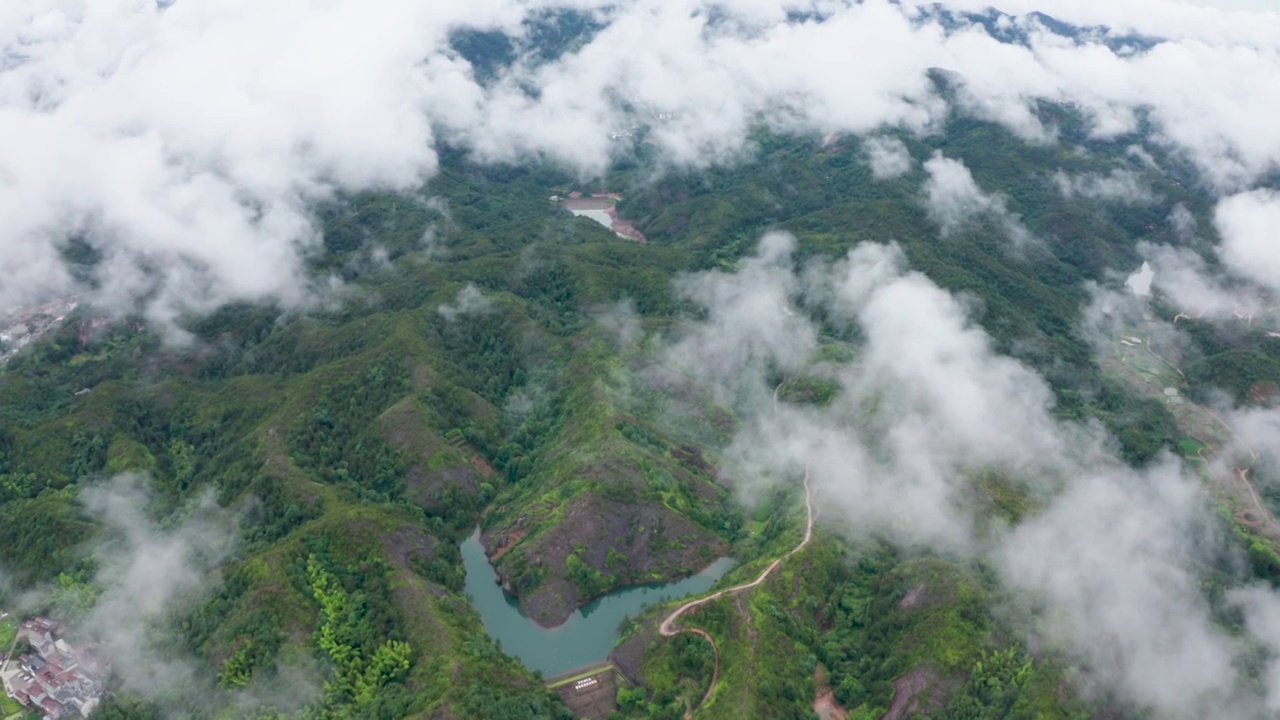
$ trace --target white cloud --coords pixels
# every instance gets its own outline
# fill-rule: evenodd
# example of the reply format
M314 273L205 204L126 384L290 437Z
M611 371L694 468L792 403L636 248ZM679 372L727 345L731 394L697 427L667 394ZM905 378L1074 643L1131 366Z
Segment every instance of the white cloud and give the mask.
M1136 473L1121 471L1076 478L1064 494L1055 499L1044 514L1016 528L995 554L1007 581L1032 593L1047 605L1039 628L1056 644L1066 646L1087 657L1091 681L1123 688L1129 698L1167 718L1251 717L1230 705L1240 679L1232 665L1242 648L1215 624L1194 570L1214 543L1208 499L1171 459L1150 472ZM1272 593L1264 604L1280 607Z
M1008 0L1007 11L1045 10L1071 20L1137 28L1171 38L1147 52L1114 51L1093 40L1069 42L1021 19L1030 47L1001 44L976 26L950 32L912 7L879 0L853 4L821 3L824 22L787 22L787 0L711 4L702 0L639 0L622 6L595 0L420 3L403 0L253 3L180 1L163 8L143 0L16 0L0 8L0 136L9 140L0 156L0 272L0 307L78 288L61 266L57 248L71 236L83 236L105 254L100 287L90 298L124 310L139 302L162 324L184 311L201 312L234 298L304 305L313 299L300 256L318 243L310 206L338 190L415 188L434 174L439 133L485 160L517 160L535 153L572 165L585 175L599 174L627 143L610 137L618 128L646 122L663 163L694 166L731 161L749 150L749 130L761 121L780 131L861 134L897 129L921 134L939 129L949 110L927 76L932 67L950 71L962 110L1005 124L1027 140L1052 143L1057 131L1036 113L1039 100L1073 103L1092 120L1094 133L1105 136L1136 129L1139 107L1150 113L1154 141L1186 154L1220 190L1239 191L1280 165L1280 126L1269 119L1280 110L1280 15L1225 12L1156 0L1062 3ZM447 44L450 31L464 26L524 33L521 23L544 9L582 8L607 25L579 49L548 65L521 60L493 86L482 86ZM986 2L949 0L949 7L981 9Z
M1184 0L1188 3L1202 7L1233 11L1241 11L1259 13L1268 13L1274 15L1280 12L1272 0Z
M1194 38L1214 42L1273 45L1280 26L1280 16L1271 0L1124 0L1117 2L1110 0L1078 0L1071 2L1056 0L944 0L943 4L949 7L974 12L981 12L993 6L1007 13L1018 14L1041 12L1070 23L1110 27L1122 32L1134 31L1155 36L1179 39ZM923 0L915 0L918 5L929 5Z
M798 278L787 263L776 263L778 236L773 236L737 277L707 272L691 277L684 286L730 285L735 292L705 292L691 299L706 310L705 320L691 322L664 359L666 367L684 368L692 357L717 370L701 380L732 389L720 395L736 403L747 420L728 453L736 486L749 495L753 488L807 464L827 508L859 532L885 532L904 542L927 542L959 547L969 544L970 517L964 511L967 471L993 467L1011 473L1048 476L1042 459L1059 455L1062 440L1045 413L1052 399L1045 383L1018 362L995 355L985 334L970 323L962 305L921 274L906 271L902 252L894 246L864 244L834 266L814 265ZM798 293L836 322L856 328L864 339L855 368L809 368L817 328L800 312L777 311L781 299ZM827 409L774 408L767 382L778 374L811 372L832 377L844 389ZM728 339L727 347L749 347L749 353L719 354L701 344L707 337Z
M1276 227L1280 227L1280 196L1271 191L1259 190L1229 196L1220 201L1215 209L1213 221L1221 240L1216 250L1221 267L1212 266L1199 254L1189 248L1164 245L1143 245L1139 248L1149 260L1155 272L1155 286L1168 297L1179 310L1193 317L1214 320L1244 320L1251 323L1275 307L1274 295L1280 291L1280 246L1277 242ZM1195 218L1182 205L1174 208L1170 221L1182 242L1195 242Z
M102 642L112 672L126 691L142 696L160 708L165 718L187 717L195 707L236 707L249 716L271 707L287 712L315 701L321 689L319 668L281 664L268 682L256 680L247 687L230 692L215 687L202 663L177 641L177 620L186 616L220 581L218 570L231 556L235 546L237 518L206 493L160 522L149 513L154 497L148 477L129 473L86 485L79 494L87 514L104 528L91 551L96 567L94 583L101 591L84 616L71 624L78 640ZM310 664L305 658L291 658L288 662Z
M1177 310L1192 317L1213 320L1246 319L1259 314L1267 305L1254 287L1228 277L1210 268L1202 257L1190 249L1160 245L1144 245L1139 248L1148 259L1154 271L1153 287L1166 296Z
M1110 452L1110 442L1096 427L1054 420L1049 386L1021 362L995 354L985 333L970 322L962 304L922 275L907 271L899 249L864 243L838 263L815 263L798 277L780 260L776 239L746 266L753 269L736 280L717 272L693 276L685 285L732 285L734 293L710 292L695 298L707 320L689 322L675 347L688 347L690 336L756 337L751 354L723 358L710 380L757 391L728 393L742 421L726 457L735 487L747 497L806 468L817 493L821 521L839 531L862 537L869 534L984 558L1035 619L1025 631L1074 658L1081 673L1074 685L1086 693L1104 689L1163 717L1247 720L1280 694L1271 683L1258 694L1238 670L1249 640L1280 646L1269 619L1280 617L1280 597L1271 589L1249 591L1250 638L1233 637L1217 623L1202 590L1200 573L1232 556L1201 480L1168 456L1147 470L1130 469ZM830 322L849 324L861 339L851 367L807 366L798 360L792 338L814 332L806 316L738 310L778 305L776 298L798 293ZM977 531L971 477L992 471L1023 490L1041 507L1012 528ZM778 363L837 381L841 390L828 407L773 405L768 384Z
M1220 256L1225 266L1237 274L1275 293L1280 293L1280 195L1270 191L1257 191L1235 195L1223 200L1216 208L1214 220L1221 237Z
M913 166L914 162L904 142L897 138L882 136L874 136L866 139L863 144L863 148L875 179L880 180L897 178L909 172Z
M438 49L448 27L461 14L477 22L504 16L501 3L469 3L465 12L419 3L388 3L380 12L355 2L315 4L292 0L266 7L242 0L220 3L179 2L163 10L152 3L116 0L102 4L26 2L0 15L0 53L23 59L0 74L0 135L10 139L0 158L0 210L6 219L0 242L6 248L0 305L67 288L69 279L57 269L56 244L69 234L81 234L106 253L103 287L95 299L121 308L149 291L159 293L149 304L162 316L184 309L201 311L229 299L274 299L295 305L306 300L299 252L317 241L307 206L337 189L372 187L411 188L433 172L436 163L427 104L431 62L422 68L423 53Z
M437 308L437 312L449 322L453 322L463 316L480 314L489 310L493 306L493 301L484 295L482 291L473 284L467 283L458 293L453 302L444 304Z
M1095 136L1114 136L1137 129L1140 109L1150 113L1152 137L1190 159L1227 198L1216 213L1225 266L1253 284L1275 289L1280 267L1267 227L1277 224L1275 195L1244 190L1280 164L1280 15L1231 13L1161 0L1005 0L1011 11L1043 10L1073 20L1141 30L1171 38L1147 52L1114 51L1095 41L1076 45L1028 24L1030 47L1002 45L975 27L953 33L885 0L825 4L826 22L786 23L783 0L714 4L725 23L709 24L711 2L642 0L617 7L602 0L574 0L609 24L583 48L549 65L520 64L489 88L445 45L449 30L466 25L520 32L520 20L553 3L482 0L467 3L181 0L165 9L143 0L16 0L0 7L0 307L74 288L57 252L68 237L82 235L106 256L95 299L123 309L140 300L160 323L234 299L308 303L301 255L318 242L309 206L341 189L414 189L435 172L437 132L491 162L542 153L590 175L608 167L615 128L645 121L665 163L696 166L731 160L746 150L754 122L780 129L863 134L895 129L924 134L938 129L949 110L926 76L931 67L952 72L963 110L1003 123L1028 141L1053 142L1057 132L1035 113L1038 100L1069 102L1091 117ZM1217 633L1193 591L1195 557L1184 536L1202 524L1203 498L1172 465L1137 474L1111 461L1092 430L1053 422L1048 389L1028 368L995 354L958 302L922 276L905 272L893 249L868 246L833 267L795 275L790 238L772 235L737 274L709 273L682 283L681 294L707 311L669 351L669 367L757 404L769 397L768 374L804 368L818 334L791 301L816 297L868 339L857 371L836 376L845 390L830 409L750 415L733 450L747 476L811 461L831 511L911 541L972 545L960 484L968 471L988 467L1064 483L1066 492L1012 536L1019 544L994 553L1008 582L1047 603L1050 632L1141 703L1170 712L1200 712L1234 682L1234 644ZM202 578L184 562L192 543L161 533L104 499L98 509L121 520L126 546L102 606L124 625L149 618L153 601L200 587ZM947 234L977 215L997 217L1016 240L1029 237L1000 197L981 190L963 163L938 154L926 162L929 211ZM1224 315L1256 300L1254 288L1212 274L1185 248L1150 248L1157 287L1176 289L1184 304ZM1110 184L1068 178L1071 192L1116 193ZM986 8L986 0L948 0L948 7ZM161 591L149 600L137 591L152 584ZM1270 616L1255 609L1251 631Z
M1120 202L1134 205L1151 204L1159 200L1151 189L1136 172L1116 169L1105 175L1097 173L1069 174L1060 170L1054 174L1053 179L1061 194L1068 199L1079 196L1089 199Z
M1248 630L1256 637L1260 639L1270 656L1262 675L1267 691L1265 706L1267 711L1273 715L1280 711L1280 605L1275 602L1274 592L1267 588L1257 586L1239 590L1232 594L1232 601L1242 610Z
M776 368L784 372L794 370L806 361L816 346L817 334L811 326L791 320L796 314L791 298L799 289L793 270L794 237L783 234L771 234L762 239L758 254L744 261L736 273L714 271L690 277L677 283L677 292L686 299L709 309L708 315L667 350L664 364L703 386L730 389L732 393L749 392L758 389L738 382L754 383L754 377Z
M1009 212L1003 197L985 192L977 184L968 168L962 161L945 157L940 151L923 164L929 176L924 185L927 209L931 218L938 224L944 237L951 235L973 219L985 216L993 218L999 222L1015 245L1022 246L1031 240L1032 236L1018 218Z
M995 209L999 201L994 197L985 193L977 184L971 173L962 161L945 157L939 151L923 165L929 176L924 186L930 216L940 226L944 236L952 234L972 218Z
M214 582L213 570L229 555L234 539L234 522L209 496L200 500L184 521L162 530L146 513L152 495L146 477L125 475L83 490L82 498L88 512L108 528L108 537L96 547L95 557L99 566L94 579L103 589L80 630L104 642L114 667L128 690L156 698L188 697L185 693L200 693L202 685L192 659L170 647L161 628L180 605L197 600Z

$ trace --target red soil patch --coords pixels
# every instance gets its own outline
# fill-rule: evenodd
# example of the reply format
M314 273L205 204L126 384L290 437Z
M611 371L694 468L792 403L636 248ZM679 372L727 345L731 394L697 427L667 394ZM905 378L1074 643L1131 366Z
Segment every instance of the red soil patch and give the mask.
M827 692L816 699L813 706L813 710L818 715L821 720L848 720L848 714L846 710L835 701L833 693Z
M937 680L936 674L926 668L918 668L892 682L895 692L889 708L881 720L897 720L915 714L921 709L922 699L921 694L928 690Z
M527 531L521 528L513 528L509 530L503 543L493 555L489 558L491 563L495 562L512 550L521 539L527 535Z
M1280 393L1280 385L1274 382L1268 382L1264 383L1259 383L1251 386L1248 392L1250 402L1255 405L1269 405Z
M471 460L473 465L483 471L486 475L491 477L498 474L495 468L486 460L478 454L473 454Z
M913 608L921 604L925 596L926 588L926 583L920 583L907 593L898 603L898 608Z
M813 706L813 711L819 716L820 720L848 720L848 712L836 701L827 676L827 669L819 662L814 673L816 696Z
M591 194L591 197L583 197L580 192L570 193L569 198L563 201L563 207L571 211L578 210L598 210L606 212L611 220L610 230L620 237L642 244L647 244L647 239L642 232L635 227L633 221L619 219L616 208L616 201L622 200L622 194L604 192Z

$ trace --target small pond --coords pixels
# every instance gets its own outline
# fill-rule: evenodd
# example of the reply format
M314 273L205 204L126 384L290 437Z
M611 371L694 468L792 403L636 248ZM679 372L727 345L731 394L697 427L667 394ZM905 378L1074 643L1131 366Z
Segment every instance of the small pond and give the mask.
M460 546L466 571L465 590L481 614L487 633L500 643L505 652L518 658L529 668L540 671L548 678L588 664L604 661L613 647L619 623L625 616L638 616L643 606L689 595L703 594L734 565L732 558L722 558L697 575L669 584L638 586L619 590L598 599L577 611L561 626L549 629L541 627L520 612L514 600L495 583L495 574L484 552L478 530Z
M570 211L575 215L581 217L586 217L591 219L608 229L612 229L613 219L606 209L598 209L588 208L586 209L571 209Z

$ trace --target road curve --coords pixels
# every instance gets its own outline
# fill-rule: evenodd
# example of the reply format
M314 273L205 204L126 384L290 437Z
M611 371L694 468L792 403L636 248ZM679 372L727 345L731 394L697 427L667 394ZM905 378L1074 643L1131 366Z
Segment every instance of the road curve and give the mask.
M756 587L765 581L772 572L786 559L799 552L811 541L815 516L810 485L810 473L806 464L804 476L805 497L807 514L805 533L800 543L787 553L773 561L754 581L719 591L699 599L687 602L679 607L664 619L659 627L660 634L665 637L673 637L682 632L692 632L707 640L713 647L715 662L712 680L704 696L697 706L689 709L685 715L686 720L692 717L693 713L708 701L714 690L718 681L719 667L719 656L718 647L710 634L703 630L695 628L675 628L675 622L686 612L724 596L736 593Z

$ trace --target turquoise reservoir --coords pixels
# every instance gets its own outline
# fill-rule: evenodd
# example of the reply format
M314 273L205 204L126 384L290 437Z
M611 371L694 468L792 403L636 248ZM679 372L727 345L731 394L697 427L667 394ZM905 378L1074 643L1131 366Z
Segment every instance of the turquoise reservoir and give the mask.
M466 572L465 589L481 615L488 635L500 642L504 652L518 658L528 667L551 677L579 667L605 661L615 641L618 626L624 617L638 615L644 606L690 595L700 595L708 591L734 564L731 558L722 558L698 574L674 583L637 586L618 590L596 600L577 611L563 624L555 628L543 628L520 612L514 598L505 593L495 581L496 575L485 554L477 531L460 546Z

